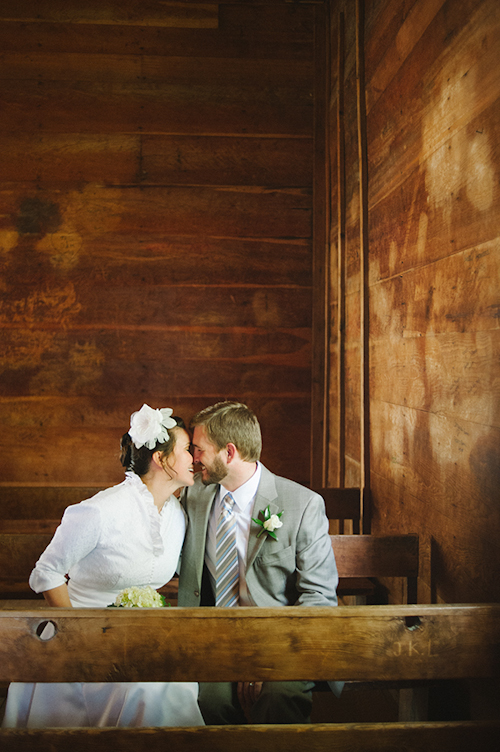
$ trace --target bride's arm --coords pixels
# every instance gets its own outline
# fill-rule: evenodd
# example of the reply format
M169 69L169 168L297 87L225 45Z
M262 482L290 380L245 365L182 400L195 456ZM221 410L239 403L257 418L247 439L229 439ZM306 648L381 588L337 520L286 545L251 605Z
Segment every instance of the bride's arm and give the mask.
M54 588L43 592L44 597L47 602L49 606L62 607L71 607L72 605L69 597L67 584L62 585Z

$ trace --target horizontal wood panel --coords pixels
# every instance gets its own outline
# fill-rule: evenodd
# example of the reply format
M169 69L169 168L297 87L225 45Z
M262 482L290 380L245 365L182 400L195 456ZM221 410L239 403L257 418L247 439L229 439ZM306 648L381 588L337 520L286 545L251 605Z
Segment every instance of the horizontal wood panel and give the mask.
M121 361L148 364L155 360L161 362L169 375L176 367L177 358L194 361L204 360L213 367L220 360L229 360L238 363L298 366L309 364L309 352L310 334L309 330L269 331L262 329L232 331L226 328L198 328L194 329L158 327L152 323L137 331L124 327L77 329L65 332L54 326L54 331L11 329L4 329L4 350L0 357L3 366L18 369L43 365L46 352L49 359L69 358L68 364L60 363L61 368L78 369L95 369L97 375L103 365Z
M411 270L407 273L396 276L379 284L372 284L370 291L370 305L372 317L370 328L373 340L417 337L450 333L472 333L496 329L500 305L498 294L500 286L500 241L496 239ZM381 271L374 260L372 269L373 279L377 278Z
M500 428L500 388L497 377L497 367L500 360L500 331L492 332L405 338L397 339L393 337L374 343L371 348L371 392L374 399L424 410L464 420Z
M311 135L313 112L312 104L294 104L295 93L293 88L270 93L257 87L221 91L220 87L214 87L209 91L188 85L184 86L147 84L119 88L83 82L78 86L69 86L64 82L49 82L40 88L36 82L26 81L20 89L18 82L4 82L0 86L0 95L6 106L3 117L4 129L11 131L31 129L34 125L40 133L68 132L99 133L107 134L120 132L137 133L233 134ZM92 118L85 117L92 110Z
M396 187L409 170L434 156L428 167L432 172L427 181L431 204L446 202L452 192L455 196L467 179L475 181L473 164L475 153L487 139L490 151L498 149L498 140L488 127L491 122L498 128L497 118L486 116L488 110L495 111L498 94L497 70L500 63L500 11L495 2L469 3L454 6L452 21L446 13L439 13L428 31L433 36L424 35L411 58L411 64L402 67L367 118L371 201L378 201ZM452 25L468 21L443 50L442 35L451 32ZM495 157L489 157L487 168L494 169ZM406 107L400 109L402 96ZM481 190L480 182L474 189ZM469 17L473 5L474 13Z
M0 180L7 182L20 182L36 181L37 185L88 182L97 182L109 185L139 183L170 185L180 184L286 186L309 187L312 179L312 141L306 139L244 138L232 137L146 136L117 134L106 136L87 134L22 134L6 134L0 144Z
M369 111L389 86L393 78L403 66L424 34L440 24L440 19L436 17L446 0L421 0L409 4L390 2L385 3L380 15L373 24L371 34L367 34L367 43L365 47L365 62L367 74L367 111ZM467 2L461 4L464 12L467 6ZM459 20L455 17L455 23ZM369 28L369 18L367 24Z
M4 401L2 417L9 426L10 441L0 442L1 450L5 457L2 474L3 485L30 484L53 486L106 486L121 482L124 470L119 463L119 439L128 429L129 414L145 401L152 405L169 405L187 422L196 411L223 399L245 400L258 416L262 431L263 441L262 461L272 471L303 484L308 484L309 455L307 451L298 451L310 426L310 403L309 394L289 396L283 394L267 395L253 393L222 391L209 393L206 386L201 395L191 398L176 394L164 376L159 397L146 390L142 384L139 403L136 396L131 403L126 388L120 404L125 406L119 413L111 399L109 383L102 393L89 399L75 398L69 403L63 398L55 398L49 403L33 401L19 403L14 412L11 401ZM32 445L34 435L40 450L25 457L24 446ZM289 441L283 443L283 436L287 436Z
M130 187L125 190L89 185L80 191L58 192L29 190L28 195L19 190L0 192L5 212L1 228L25 234L54 234L59 231L74 237L72 252L78 251L78 235L86 241L106 233L130 233L146 237L150 233L203 235L274 238L308 238L311 233L311 197L307 191L299 189L279 190L196 187ZM53 238L45 243L48 249L53 248ZM43 240L37 247L44 248Z
M29 524L42 518L50 520L59 520L67 506L91 497L101 489L100 487L52 487L0 486L0 519L7 524L11 521L22 520ZM6 528L1 528L2 532L9 532Z
M146 378L148 394L173 396L177 399L199 398L205 393L209 402L213 395L228 394L250 397L261 395L266 397L305 398L310 389L310 356L308 352L299 353L294 357L262 357L260 362L248 360L237 364L231 361L229 346L227 358L210 360L203 358L180 358L175 361L156 359L152 353L142 361L129 362L125 355L106 361L92 340L55 345L51 337L37 341L48 353L47 357L31 363L27 352L18 348L9 364L3 364L1 394L8 399L13 411L16 397L36 395L40 389L45 398L63 393L67 396L81 394L84 405L88 396L92 396L98 404L109 394L109 385L113 385L113 393L120 397L143 393ZM60 363L59 358L70 358L69 364ZM31 352L36 358L37 350Z
M423 207L425 192L423 173L414 172L399 190L395 191L390 198L379 203L371 212L372 244L373 253L370 263L370 277L372 281L405 272L409 269L433 262L457 252L473 250L489 243L496 237L495 210L494 202L483 212L479 211L467 201L462 202L458 200L449 204L449 211L427 212ZM388 221L388 211L393 211L400 217L405 211L409 211L409 216L405 223L394 225ZM392 227L391 240L387 242L389 228ZM451 232L452 224L457 232Z
M150 0L145 6L126 0L118 4L112 0L86 0L85 4L72 0L52 0L48 3L40 3L35 0L22 0L18 2L3 0L0 16L5 19L29 21L56 21L70 23L114 24L209 28L217 26L218 5L213 3L189 2L163 2L159 0Z
M39 558L51 541L53 536L53 531L41 533L30 532L26 533L6 533L0 532L0 576L4 579L22 579L26 581Z
M39 269L43 269L44 277L48 284L61 285L64 290L70 284L112 284L132 287L139 282L145 285L154 285L160 280L163 285L208 284L220 286L248 285L260 288L281 287L302 288L312 286L311 247L309 239L212 238L204 235L173 236L161 233L148 232L138 237L120 233L102 231L92 237L83 237L70 221L44 240L23 244L16 230L0 232L6 252L10 246L11 254L4 257L8 266L11 295L26 296L26 290L16 285L22 278L23 286L31 283L33 292L40 287ZM42 226L44 206L49 210L52 203L34 205L21 214L22 220L39 219ZM99 231L100 227L91 225L88 230Z
M397 723L361 723L351 724L258 726L252 725L213 728L209 727L144 729L138 728L116 729L109 728L20 730L6 729L0 731L4 752L31 752L35 744L40 752L59 752L68 748L77 749L79 744L92 747L93 752L106 752L111 748L121 752L142 752L151 748L151 744L172 748L179 752L190 752L194 748L212 752L237 748L241 752L253 752L256 748L263 752L302 752L305 746L309 752L321 752L332 747L339 752L351 752L354 748L360 752L384 752L388 749L404 749L410 752L466 752L475 747L484 750L491 749L500 727L498 722L470 722Z
M18 297L19 291L15 287L13 297L7 294L0 315L0 325L19 319L18 312L30 310L29 316L37 328L60 326L63 318L67 326L78 328L122 328L126 312L126 327L143 326L159 329L166 327L219 327L230 328L251 327L299 329L311 327L311 291L306 288L261 289L240 287L185 286L136 284L132 295L130 285L123 287L100 280L101 284L86 284L83 280L78 284L67 284L63 289L56 283L53 288L47 284L43 291L27 288L25 299ZM66 317L57 303L53 308L47 305L48 300L60 300L61 296L67 301L72 300Z
M500 587L496 573L500 566L500 552L495 536L491 534L498 524L498 505L493 501L489 508L482 504L478 510L470 514L468 492L457 490L453 500L444 500L432 490L417 497L412 487L405 487L381 476L376 471L372 476L373 521L372 529L376 535L389 535L404 529L418 530L420 539L428 551L423 557L423 581L419 583L419 594L426 592L429 598L442 602L454 602L458 598L477 603L500 599ZM492 484L498 483L498 479L493 479Z
M369 606L314 609L305 607L298 609L124 609L70 609L19 611L0 610L1 680L42 681L236 680L297 679L395 679L473 677L497 677L499 669L498 645L500 622L500 605L442 607L421 605L417 606ZM44 642L36 636L36 629L45 616L55 622L57 633L53 639ZM418 629L408 629L414 617L418 617ZM255 649L260 645L267 645L268 650Z
M312 183L312 141L292 138L280 139L253 139L205 137L191 138L183 136L159 137L145 136L142 141L142 180L146 182L170 184L187 183L241 185L307 186Z
M372 461L373 471L420 499L432 499L432 505L449 519L452 524L470 531L471 527L477 524L481 529L481 534L485 534L489 519L493 529L499 524L498 491L499 476L500 430L495 428L464 420L373 400L371 407L372 420L381 428L372 435Z
M4 253L8 305L2 309L2 413L19 438L1 475L2 482L62 485L110 484L124 477L116 456L122 421L140 400L176 405L185 417L223 397L254 401L262 415L265 461L272 470L307 483L309 453L296 451L310 424L310 338L313 83L313 7L283 3L209 3L196 9L192 3L138 5L127 0L118 8L107 2L82 6L72 1L57 4L9 3L0 12L20 20L0 24L2 102L6 105L0 177L3 182L0 240ZM34 438L43 447L22 470L23 446ZM170 10L203 21L173 28ZM291 439L289 446L282 447L283 430ZM207 13L219 27L204 23Z
M97 134L66 134L44 135L20 132L4 134L0 142L0 178L1 182L36 181L39 186L45 182L60 184L67 182L73 183L83 182L130 183L138 181L140 176L140 135L115 134L110 136Z
M235 30L227 28L227 24L223 23L224 29L190 29L159 27L52 23L8 22L0 23L0 50L25 53L29 49L36 49L41 52L102 54L156 55L193 57L244 58L249 59L256 58L270 60L312 60L313 54L312 33L308 31L290 31L283 13L277 25L259 29L249 26L243 26ZM220 5L220 17L225 18L225 7ZM296 7L285 9L289 13L298 11Z
M386 537L373 535L331 535L331 540L336 560L339 577L417 577L419 561L419 540L417 535L395 535Z
M366 535L330 535L340 578L385 577L417 577L419 565L419 536L405 535L380 536ZM32 520L0 520L0 578L7 584L14 581L27 582L31 572L39 557L49 544L59 524L59 520L36 519ZM349 582L339 584L340 591L346 583L349 587Z
M217 57L198 57L146 55L139 57L128 54L123 55L79 53L51 53L32 51L27 52L4 52L1 56L0 81L17 81L19 86L25 86L31 81L36 81L38 86L54 82L66 82L79 89L82 82L106 84L115 88L121 87L133 90L143 87L147 90L153 83L158 87L189 87L191 92L184 94L184 98L194 99L203 90L202 100L216 98L217 92L222 100L245 99L247 90L254 91L258 81L260 85L259 102L266 96L281 101L290 94L290 86L294 89L296 103L308 103L312 96L312 65L309 61L295 60L274 60L271 66L267 60L238 58L230 60Z

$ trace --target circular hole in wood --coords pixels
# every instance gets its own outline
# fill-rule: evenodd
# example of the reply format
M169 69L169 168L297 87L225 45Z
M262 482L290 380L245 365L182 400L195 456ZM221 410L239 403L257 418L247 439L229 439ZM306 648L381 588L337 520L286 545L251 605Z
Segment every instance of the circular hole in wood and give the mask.
M405 618L405 624L406 628L412 631L418 629L421 625L421 620L419 616L408 616L406 617Z
M36 633L39 638L43 641L48 641L52 639L57 633L57 628L56 624L52 621L48 620L43 620L45 621L40 622L36 629Z

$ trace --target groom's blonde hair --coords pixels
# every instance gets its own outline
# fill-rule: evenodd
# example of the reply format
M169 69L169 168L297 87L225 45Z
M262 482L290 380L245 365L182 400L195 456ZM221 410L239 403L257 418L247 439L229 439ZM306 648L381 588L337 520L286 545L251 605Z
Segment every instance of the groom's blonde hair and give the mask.
M249 462L259 461L262 447L262 442L260 426L256 416L245 404L232 401L224 401L208 407L197 413L192 419L190 424L192 428L204 425L207 437L214 445L218 451L223 450L229 442L235 445L242 459Z

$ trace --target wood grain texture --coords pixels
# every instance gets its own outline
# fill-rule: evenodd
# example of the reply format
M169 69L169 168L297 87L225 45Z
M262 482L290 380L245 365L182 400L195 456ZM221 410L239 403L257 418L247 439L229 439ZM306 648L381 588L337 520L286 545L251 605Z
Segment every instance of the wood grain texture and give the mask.
M375 534L417 531L425 552L420 573L420 597L425 600L486 600L499 589L492 571L498 568L499 401L498 386L498 291L500 287L498 247L498 153L499 131L500 19L498 3L487 0L460 3L381 0L366 4L365 34L369 211L370 409L374 417L370 434ZM359 172L354 146L357 136L351 84L345 98L346 222L347 277L345 366L346 432L346 472L352 485L359 483L359 415L354 408L361 390L358 378L359 344L359 204L355 199ZM352 83L352 51L353 9L343 2L339 6L345 13L346 47L346 82ZM389 595L398 598L399 584L388 583ZM332 28L335 34L337 20L333 15Z
M136 729L22 730L4 730L0 732L5 752L28 752L35 745L40 752L57 752L69 748L81 752L91 746L94 752L104 752L111 748L124 752L141 752L150 748L152 744L171 747L181 752L189 752L194 748L215 752L237 748L243 752L252 752L256 749L266 752L302 752L305 746L312 752L325 752L333 747L340 752L350 752L354 749L369 752L384 752L388 749L404 749L408 752L466 752L475 746L486 752L494 752L499 728L498 722L479 722L387 723L338 724L298 726L294 725L239 726L190 728Z
M140 25L186 27L216 27L218 5L213 3L187 2L161 2L157 0L149 1L146 6L138 6L136 2L127 0L118 4L109 0L86 0L85 4L70 0L58 0L39 3L32 0L20 0L16 2L6 0L2 5L1 16L7 20L40 21L57 21L71 24L76 23Z
M41 518L60 520L67 506L89 498L102 489L98 487L67 487L19 486L0 486L0 519L3 524L8 525L10 521L17 522L24 521L29 528L30 522ZM7 531L2 528L3 533Z
M500 623L500 605L420 606L378 606L326 608L274 609L255 608L235 609L57 609L12 611L7 608L0 609L0 680L97 681L257 680L272 676L276 680L312 678L323 679L397 679L473 677L498 677L499 667L498 647ZM57 634L51 640L41 641L35 632L45 617L54 622ZM258 649L265 643L267 650Z
M12 520L8 519L0 519L0 534L16 534L47 533L54 534L55 531L61 520L41 519L16 519Z
M339 578L338 595L356 593L360 590L374 591L373 582L356 582L361 578L382 578L387 577L404 578L413 586L419 570L419 540L417 535L399 535L385 536L332 534L330 537L335 556ZM0 520L0 592L7 593L14 591L29 594L28 580L37 561L51 541L60 520L36 519ZM38 515L44 514L43 494L39 494ZM357 516L359 522L360 515L359 493ZM349 510L349 516L355 518L357 514ZM167 584L166 589L170 590L171 586Z
M298 60L313 61L312 32L306 28L290 29L290 17L300 12L297 6L292 8L289 3L283 3L280 8L275 8L275 18L273 24L257 29L251 24L232 29L227 20L229 5L219 5L220 29L177 28L102 24L73 24L50 22L11 21L0 24L0 35L1 49L7 52L24 52L35 47L41 52L54 53L78 53L112 55L130 54L135 56L150 55L169 55L177 57L210 57L238 59L283 60Z
M0 327L4 346L0 362L1 416L17 436L0 474L0 483L38 486L48 500L51 487L107 486L123 478L117 459L117 442L138 402L176 405L185 419L208 404L230 397L258 406L266 442L263 458L274 471L307 483L310 458L296 449L310 427L312 189L314 85L314 7L284 3L203 3L75 2L35 3L24 0L0 7L0 89L3 106L0 145L0 231L2 300ZM31 459L22 469L23 447L29 446ZM280 450L284 430L292 440Z
M217 184L221 185L252 184L266 186L310 186L312 174L312 142L292 138L282 139L270 138L262 139L222 138L201 136L194 138L183 136L145 136L142 140L142 181L149 183L178 184Z
M330 535L335 555L339 577L417 577L419 568L419 541L417 535L386 536L366 535Z

